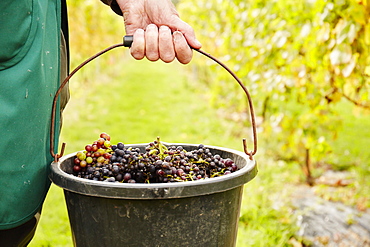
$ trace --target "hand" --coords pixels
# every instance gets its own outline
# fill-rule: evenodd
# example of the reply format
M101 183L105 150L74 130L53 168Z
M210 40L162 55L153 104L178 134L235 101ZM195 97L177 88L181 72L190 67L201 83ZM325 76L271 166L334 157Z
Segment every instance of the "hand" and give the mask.
M172 62L176 57L179 62L186 64L190 62L192 58L192 51L190 46L196 49L201 48L201 44L197 40L192 27L180 19L178 14L174 6L170 0L116 0L122 10L125 23L126 35L132 35L134 36L131 48L131 54L134 58L139 60L145 57L151 61L156 61L160 59L165 62Z

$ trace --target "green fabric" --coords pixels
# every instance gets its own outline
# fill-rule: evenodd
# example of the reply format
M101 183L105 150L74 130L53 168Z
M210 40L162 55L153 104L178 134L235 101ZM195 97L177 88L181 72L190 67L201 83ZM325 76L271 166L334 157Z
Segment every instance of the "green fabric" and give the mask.
M40 209L50 185L48 177L49 167L52 160L49 149L50 116L53 98L59 85L59 66L60 56L59 52L60 38L60 5L59 0L0 0L0 128L1 132L0 145L0 230L15 227L29 220Z

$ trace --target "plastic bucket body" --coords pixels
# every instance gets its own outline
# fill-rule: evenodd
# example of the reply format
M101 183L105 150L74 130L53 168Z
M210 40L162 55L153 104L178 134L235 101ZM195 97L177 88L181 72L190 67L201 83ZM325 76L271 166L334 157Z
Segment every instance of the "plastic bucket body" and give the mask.
M118 183L94 181L76 177L72 175L74 153L63 157L57 162L53 162L50 177L53 182L64 189L65 197L75 246L165 246L235 246L244 184L248 182L256 176L257 168L255 160L250 160L246 154L235 150L211 146L207 146L213 154L219 154L224 158L232 158L238 167L237 171L224 176L195 181L166 183L145 184L141 183ZM195 149L198 145L187 144L165 144L169 145L182 145L187 151ZM138 147L143 151L148 144L136 144L127 146Z

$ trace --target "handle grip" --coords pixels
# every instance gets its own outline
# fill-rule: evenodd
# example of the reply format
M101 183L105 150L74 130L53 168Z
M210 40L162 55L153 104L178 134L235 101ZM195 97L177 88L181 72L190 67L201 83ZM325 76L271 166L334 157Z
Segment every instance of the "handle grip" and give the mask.
M133 35L127 35L123 37L123 46L126 47L131 47L131 46L133 42Z

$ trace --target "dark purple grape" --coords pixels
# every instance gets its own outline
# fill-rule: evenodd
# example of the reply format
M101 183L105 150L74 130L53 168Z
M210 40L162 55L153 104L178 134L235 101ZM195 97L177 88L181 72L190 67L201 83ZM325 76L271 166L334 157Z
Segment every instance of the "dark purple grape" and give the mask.
M123 157L125 153L125 151L120 149L116 149L115 151L115 155L119 157Z
M93 174L94 170L94 168L90 166L91 167L87 167L86 172L89 174Z
M159 169L158 171L157 169L157 174L159 177L163 177L165 174L165 172L163 170Z
M129 173L125 173L123 177L124 182L125 181L129 181L131 178L131 174Z
M156 170L155 166L154 165L150 165L148 170L149 172L154 174Z
M170 163L169 163L165 161L166 162L163 162L161 167L164 169L170 169Z
M234 161L229 158L227 158L224 162L225 166L227 167L231 167L234 163Z
M180 168L181 169L177 169L177 173L176 174L180 177L184 174L184 170Z
M118 142L120 143L117 143L117 148L123 150L124 148L124 144L122 142Z
M114 173L118 174L119 170L119 167L117 165L113 165L113 167L112 168Z
M161 160L157 160L155 163L156 166L158 167L162 167L162 165L163 161Z
M123 179L123 175L120 173L115 176L116 181L122 181Z
M117 161L117 156L116 155L112 155L110 158L110 161L113 163Z
M233 172L237 171L238 168L234 163L231 167Z
M168 169L164 172L168 175L172 175L173 174L172 169Z
M94 173L94 177L99 178L100 178L101 175L99 171L95 171Z

